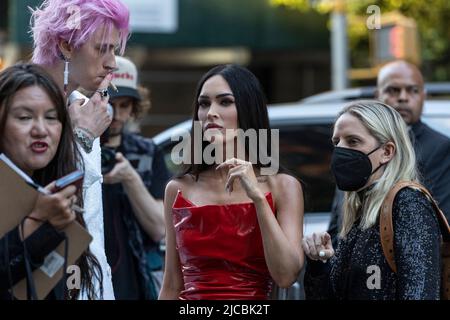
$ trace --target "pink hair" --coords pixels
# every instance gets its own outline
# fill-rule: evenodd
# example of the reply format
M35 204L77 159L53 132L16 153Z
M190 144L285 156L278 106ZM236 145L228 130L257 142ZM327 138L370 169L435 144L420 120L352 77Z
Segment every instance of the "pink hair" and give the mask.
M106 31L102 41L104 41L114 27L118 29L120 42L120 55L124 53L129 34L129 11L127 7L118 0L45 0L40 7L35 10L30 8L32 13L31 20L31 31L34 42L34 50L32 60L34 63L42 65L53 65L62 58L58 44L60 40L64 40L78 49L89 40L97 29L104 26ZM73 9L79 9L75 14L73 14ZM79 20L76 19L79 12Z

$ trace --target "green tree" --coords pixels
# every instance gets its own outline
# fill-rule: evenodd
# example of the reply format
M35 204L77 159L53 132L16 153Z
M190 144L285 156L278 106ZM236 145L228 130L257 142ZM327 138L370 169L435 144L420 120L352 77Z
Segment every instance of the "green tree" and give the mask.
M369 31L365 22L368 16L367 11L368 6L373 5L379 6L382 14L394 11L398 11L405 16L415 19L418 27L420 41L421 45L422 67L426 76L428 81L441 81L450 80L450 30L449 26L450 16L450 0L343 0L346 5L346 10L349 24L348 28L349 42L349 46L351 54L351 63L353 68L369 67L370 61L367 59L369 50ZM291 9L303 11L314 10L324 14L329 14L333 9L336 0L270 0L274 6L283 6Z

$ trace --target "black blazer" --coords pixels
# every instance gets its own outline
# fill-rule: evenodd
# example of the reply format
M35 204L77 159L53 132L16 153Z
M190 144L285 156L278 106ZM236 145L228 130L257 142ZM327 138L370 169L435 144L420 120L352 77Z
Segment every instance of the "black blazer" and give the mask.
M410 128L413 134L412 139L417 159L418 169L422 175L421 179L423 183L430 191L444 213L448 221L450 221L450 138L449 138L434 130L424 123L419 121Z

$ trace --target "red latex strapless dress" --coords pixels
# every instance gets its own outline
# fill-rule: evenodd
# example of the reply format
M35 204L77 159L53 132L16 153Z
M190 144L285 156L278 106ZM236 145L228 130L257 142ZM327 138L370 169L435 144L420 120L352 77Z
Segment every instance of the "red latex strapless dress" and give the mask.
M180 190L173 205L173 221L176 232L176 244L180 259L184 281L184 289L180 295L180 299L192 300L235 299L255 300L268 299L271 291L272 281L265 261L262 240L255 207L252 202L226 205L209 205L197 206L183 197ZM266 198L273 212L275 212L271 193L267 193Z

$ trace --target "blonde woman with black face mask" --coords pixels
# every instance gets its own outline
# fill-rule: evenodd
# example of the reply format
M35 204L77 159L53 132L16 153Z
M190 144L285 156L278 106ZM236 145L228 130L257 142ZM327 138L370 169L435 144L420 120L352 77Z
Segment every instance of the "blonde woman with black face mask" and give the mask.
M438 220L431 204L423 193L415 189L405 188L399 191L394 200L392 214L394 234L394 248L397 273L392 271L385 257L380 239L379 222L380 209L386 196L393 186L400 181L409 181L418 182L415 157L405 124L400 115L390 106L374 101L357 101L346 107L339 115L335 123L332 139L335 149L333 153L331 167L338 187L345 192L343 224L336 253L332 245L330 236L326 232L312 235L303 239L303 248L308 258L305 280L306 299L353 299L376 300L415 299L439 299L440 289L440 232Z

